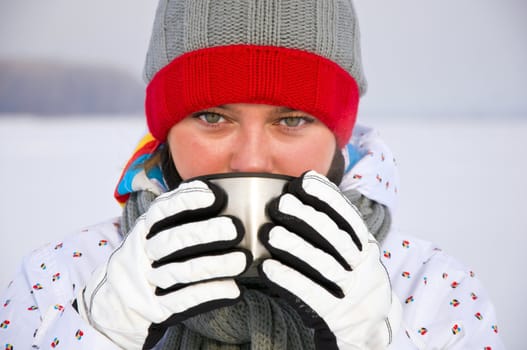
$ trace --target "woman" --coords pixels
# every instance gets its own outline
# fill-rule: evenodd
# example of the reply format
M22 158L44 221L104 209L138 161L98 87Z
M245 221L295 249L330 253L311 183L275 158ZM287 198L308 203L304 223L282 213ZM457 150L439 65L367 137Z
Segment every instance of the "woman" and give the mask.
M494 311L478 281L458 263L429 244L389 232L396 187L394 166L390 152L371 130L355 127L359 97L367 90L360 60L358 24L350 1L160 1L145 66L147 82L146 116L151 136L147 136L130 161L117 188L117 198L125 204L120 221L96 225L56 245L33 251L8 289L0 317L4 320L0 334L3 343L15 348L73 347L91 349L140 348L189 349L196 348L347 349L502 348L494 323ZM254 263L251 253L237 246L243 235L243 225L238 218L218 215L227 198L210 182L191 179L211 173L256 172L294 176L285 193L268 206L272 224L262 227L259 237L272 256L258 264L258 278L248 278L246 272Z

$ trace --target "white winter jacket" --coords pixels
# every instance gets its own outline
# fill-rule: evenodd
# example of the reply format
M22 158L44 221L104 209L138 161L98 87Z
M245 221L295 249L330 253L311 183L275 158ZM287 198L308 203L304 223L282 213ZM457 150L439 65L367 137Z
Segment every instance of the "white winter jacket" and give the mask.
M0 309L0 343L7 349L30 349L34 345L41 349L61 348L68 349L114 349L118 348L79 317L72 305L76 289L82 287L95 268L106 261L111 253L122 242L116 220L89 227L60 242L48 245L32 252L23 262L21 268L2 297ZM392 231L382 245L383 261L389 272L393 288L403 305L403 326L390 349L504 349L499 337L493 307L484 289L473 273L430 243Z
M8 288L0 297L0 345L7 349L118 349L118 347L80 318L72 305L78 288L82 288L94 269L107 261L111 253L123 241L117 218L82 230L59 242L49 244L30 253L23 261ZM389 273L393 289L403 305L403 315L402 326L389 349L494 349L503 349L493 306L477 277L460 263L443 252L433 244L410 236L405 236L392 229L382 244L382 260ZM345 156L347 165L346 174L341 185L342 189L354 188L370 198L380 202L393 209L397 193L397 175L391 153L374 131L357 126L351 143L346 149ZM135 173L133 188L142 187Z

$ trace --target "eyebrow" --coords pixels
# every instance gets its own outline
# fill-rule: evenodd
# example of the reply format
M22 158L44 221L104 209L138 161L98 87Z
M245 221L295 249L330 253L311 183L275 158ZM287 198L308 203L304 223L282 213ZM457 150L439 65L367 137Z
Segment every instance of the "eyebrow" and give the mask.
M274 108L273 112L280 113L286 113L298 111L298 110L287 107L281 106L273 106ZM219 105L215 107L218 108L228 110L233 110L227 105Z
M281 113L293 112L297 111L297 110L286 107L278 107L278 110L277 111Z

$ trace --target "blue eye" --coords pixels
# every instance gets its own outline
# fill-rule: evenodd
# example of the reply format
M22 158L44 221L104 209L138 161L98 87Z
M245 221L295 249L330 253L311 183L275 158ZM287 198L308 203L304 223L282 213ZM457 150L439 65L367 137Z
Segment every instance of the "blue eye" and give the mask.
M294 128L302 126L313 121L311 118L305 117L285 117L280 119L280 124L281 124L287 127Z
M196 116L196 117L205 122L211 124L216 124L225 120L223 116L219 114L207 112L208 113L201 113L197 115Z

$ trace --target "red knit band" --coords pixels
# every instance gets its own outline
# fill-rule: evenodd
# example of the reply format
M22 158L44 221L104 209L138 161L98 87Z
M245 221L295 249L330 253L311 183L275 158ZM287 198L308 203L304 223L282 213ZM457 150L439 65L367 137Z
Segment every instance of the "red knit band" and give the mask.
M282 106L306 112L322 121L335 135L339 146L343 147L349 139L356 119L359 97L359 90L355 81L349 73L329 59L301 50L270 46L234 45L208 48L193 51L178 57L158 72L147 87L146 104L146 115L150 131L157 140L165 141L169 130L176 123L192 113L211 107L232 103L256 103Z

